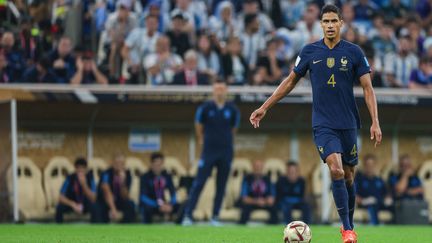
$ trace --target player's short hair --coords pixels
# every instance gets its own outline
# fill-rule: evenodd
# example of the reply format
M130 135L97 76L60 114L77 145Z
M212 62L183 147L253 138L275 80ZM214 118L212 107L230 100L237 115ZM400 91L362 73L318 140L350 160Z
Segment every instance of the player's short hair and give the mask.
M321 12L319 16L319 19L322 20L323 15L326 13L331 13L329 12L335 13L337 14L339 19L342 20L342 17L340 9L335 5L333 4L327 4L322 7Z
M76 167L82 166L83 167L87 167L88 165L87 160L85 158L81 157L80 157L76 159L74 165Z
M164 159L164 155L160 152L153 152L150 157L151 163L155 162L158 158L159 159L163 160Z
M293 160L289 160L286 164L286 167L290 167L293 166L298 167L298 162Z
M373 154L369 154L371 153L367 154L366 154L363 159L363 161L372 160L376 160L376 156Z

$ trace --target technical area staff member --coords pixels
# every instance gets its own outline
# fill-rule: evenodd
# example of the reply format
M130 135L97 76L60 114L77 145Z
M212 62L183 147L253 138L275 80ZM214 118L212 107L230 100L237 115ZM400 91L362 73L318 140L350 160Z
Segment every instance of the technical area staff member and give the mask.
M213 212L211 222L214 226L219 224L218 217L222 202L230 169L234 151L233 144L233 140L240 121L240 113L236 106L231 102L227 102L227 85L222 81L216 81L213 85L213 99L200 105L196 113L195 125L197 138L198 142L203 146L201 158L199 162L197 175L192 185L187 204L185 208L185 216L182 223L184 225L188 225L192 224L192 214L207 179L210 175L213 167L217 167L216 190Z

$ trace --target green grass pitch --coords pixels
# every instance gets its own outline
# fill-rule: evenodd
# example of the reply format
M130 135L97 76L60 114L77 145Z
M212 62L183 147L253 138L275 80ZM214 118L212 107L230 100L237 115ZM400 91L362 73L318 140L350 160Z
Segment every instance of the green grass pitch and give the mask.
M180 242L202 243L233 242L233 243L248 242L268 243L282 242L282 236L283 226L227 226L221 227L199 226L185 227L169 225L155 225L151 226L135 225L83 225L79 224L69 225L0 225L0 242L4 243L15 242L29 242L33 243L42 242L44 243L53 242L63 243L68 242L110 242L116 243L125 242L151 242L182 243ZM410 242L427 243L432 243L432 226L382 226L376 227L360 226L356 229L359 235L359 243L406 243ZM339 231L338 227L312 225L311 227L313 236L312 243L341 243Z

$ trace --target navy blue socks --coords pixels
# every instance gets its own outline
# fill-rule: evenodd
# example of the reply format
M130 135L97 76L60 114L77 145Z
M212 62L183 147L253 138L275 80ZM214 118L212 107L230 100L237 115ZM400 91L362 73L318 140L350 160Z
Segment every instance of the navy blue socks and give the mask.
M356 194L356 190L354 182L352 185L346 184L347 191L348 195L348 200L349 218L350 224L352 229L354 229L353 217L355 208Z
M348 194L344 178L339 180L333 180L332 190L334 199L339 216L341 221L343 225L344 230L352 230L352 227L350 223L349 216Z

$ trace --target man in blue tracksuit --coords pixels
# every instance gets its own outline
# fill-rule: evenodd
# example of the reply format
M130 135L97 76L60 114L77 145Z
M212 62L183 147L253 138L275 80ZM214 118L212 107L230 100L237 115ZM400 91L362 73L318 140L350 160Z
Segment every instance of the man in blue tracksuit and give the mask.
M218 216L222 203L228 177L234 152L233 143L234 135L239 124L240 118L240 114L236 106L232 103L226 101L227 91L227 87L224 82L218 81L213 84L213 99L200 105L196 113L195 124L197 139L199 144L203 146L201 157L198 166L198 171L190 192L188 201L185 207L185 214L182 225L192 225L192 213L197 203L198 199L207 179L210 175L214 166L218 171L216 181L216 193L214 201L213 215L211 221L212 225L219 225Z

